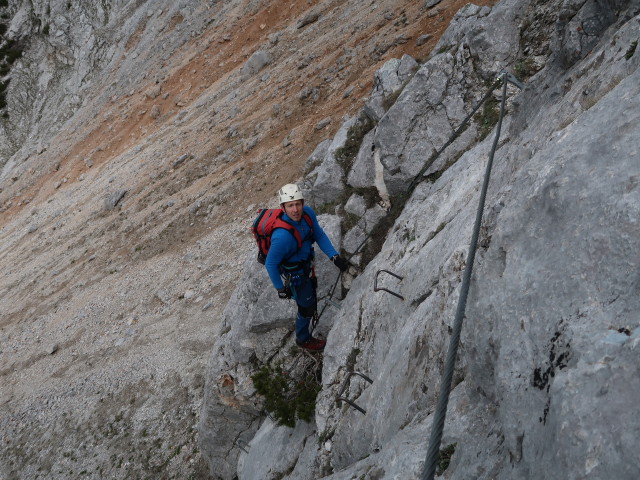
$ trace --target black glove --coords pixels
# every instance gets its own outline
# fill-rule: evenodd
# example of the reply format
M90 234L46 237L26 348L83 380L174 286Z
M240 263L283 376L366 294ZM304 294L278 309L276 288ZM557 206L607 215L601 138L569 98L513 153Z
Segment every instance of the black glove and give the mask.
M349 262L339 255L335 255L335 256L331 258L332 262L343 272L347 270L349 267Z
M292 297L292 293L290 288L288 287L282 287L284 288L277 289L279 298L282 299L289 299Z

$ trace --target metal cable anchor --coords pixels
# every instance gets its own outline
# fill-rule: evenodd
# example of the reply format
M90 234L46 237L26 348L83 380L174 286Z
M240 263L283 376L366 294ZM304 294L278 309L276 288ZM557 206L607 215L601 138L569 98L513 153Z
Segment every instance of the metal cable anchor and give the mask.
M393 295L401 299L402 300L404 300L404 297L399 294L388 289L383 287L378 287L377 283L378 281L378 277L381 272L385 272L397 278L402 281L403 277L396 274L388 270L382 269L377 271L375 276L374 283L374 292L380 291L384 291Z
M366 414L366 410L357 405L356 403L347 398L342 396L348 385L350 380L351 376L356 375L361 377L371 384L374 383L372 379L360 372L356 371L350 371L344 381L336 398L336 402L340 401L344 401L352 407L359 411L363 414Z
M510 83L515 86L519 89L521 90L525 87L524 86L514 75L509 72L505 71L507 70L502 70L498 76L497 78L498 80L502 78L503 78L509 83Z

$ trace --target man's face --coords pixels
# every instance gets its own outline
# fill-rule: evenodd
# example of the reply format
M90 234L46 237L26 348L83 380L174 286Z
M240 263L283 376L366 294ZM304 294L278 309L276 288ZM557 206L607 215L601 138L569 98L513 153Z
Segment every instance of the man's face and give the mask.
M300 221L302 217L303 209L303 200L296 200L294 201L286 202L283 204L283 208L288 217L294 221Z

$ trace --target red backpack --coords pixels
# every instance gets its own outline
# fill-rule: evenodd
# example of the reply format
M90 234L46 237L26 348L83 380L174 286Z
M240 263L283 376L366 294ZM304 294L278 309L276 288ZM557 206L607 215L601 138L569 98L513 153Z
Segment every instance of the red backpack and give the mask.
M298 249L300 249L303 241L298 231L294 226L287 222L282 217L284 212L279 208L274 209L260 209L257 216L252 225L251 230L258 246L258 262L264 265L271 243L271 233L277 228L282 228L290 232L296 240ZM307 213L303 213L303 217L313 233L312 221L310 217Z

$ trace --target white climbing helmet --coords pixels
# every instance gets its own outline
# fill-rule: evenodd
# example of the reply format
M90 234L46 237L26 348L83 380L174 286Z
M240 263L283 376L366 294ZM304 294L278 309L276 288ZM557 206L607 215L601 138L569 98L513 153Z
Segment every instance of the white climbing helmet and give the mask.
M295 184L287 184L282 187L278 192L278 199L280 204L292 201L299 200L304 200L303 194L300 188Z

